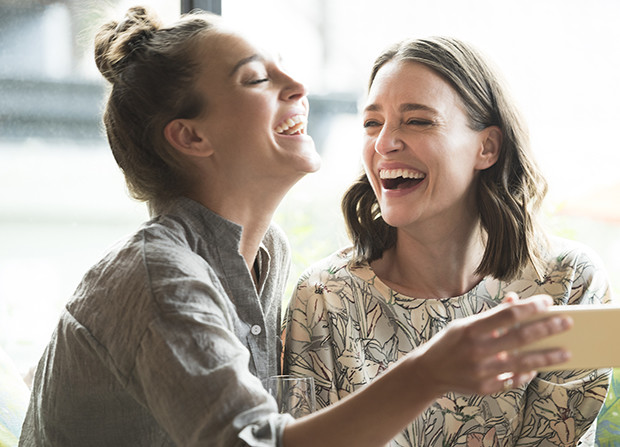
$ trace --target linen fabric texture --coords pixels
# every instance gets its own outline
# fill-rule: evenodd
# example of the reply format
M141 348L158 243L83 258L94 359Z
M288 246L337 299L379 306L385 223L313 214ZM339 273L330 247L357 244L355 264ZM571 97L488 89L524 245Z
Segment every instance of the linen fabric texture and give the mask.
M278 373L281 342L279 338L280 305L290 261L288 244L281 230L273 225L267 232L258 254L260 276L257 287L239 251L242 228L189 199L182 198L173 202L164 213L147 222L133 235L113 249L87 273L66 307L37 368L30 403L23 427L20 446L236 446L279 446L283 427L292 417L278 414L276 403L261 385L261 379Z

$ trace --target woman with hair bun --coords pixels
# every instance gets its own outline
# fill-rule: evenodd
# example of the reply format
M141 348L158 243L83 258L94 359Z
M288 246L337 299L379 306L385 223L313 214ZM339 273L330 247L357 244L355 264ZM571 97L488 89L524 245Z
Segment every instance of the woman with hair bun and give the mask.
M403 358L426 347L455 323L481 315L515 292L522 298L543 294L551 296L556 305L598 304L611 302L610 284L597 256L579 243L548 237L536 224L536 215L546 191L546 182L534 160L524 123L498 74L471 45L450 37L404 40L377 57L371 74L363 121L364 132L363 157L364 172L345 194L342 207L353 246L339 251L305 271L290 303L286 323L284 372L315 377L318 407L327 407L375 382ZM454 362L438 363L420 379L420 385L437 398L391 442L391 446L575 446L591 426L604 402L611 370L547 371L517 382L512 374L502 375L506 387L485 395L445 384L456 373L466 374L467 359L454 350Z
M498 376L508 371L515 377L515 386L528 379L535 368L560 362L568 355L563 349L505 357L499 354L571 326L565 318L544 319L526 326L517 324L544 310L551 302L543 296L504 305L475 319L453 326L424 349L411 354L376 382L343 403L299 420L278 412L276 404L260 381L280 371L280 308L290 260L287 240L271 222L274 211L288 190L303 176L318 169L320 161L306 127L308 104L306 88L286 73L272 56L208 13L192 13L166 27L146 8L131 8L122 21L105 24L96 36L96 64L111 86L103 118L111 149L134 198L147 202L153 218L110 251L87 272L64 311L36 370L31 399L19 446L286 446L377 446L388 441L436 398L419 387L419 376L461 353L476 351L472 359L486 364L481 372L470 362L446 384L447 388L492 393L503 386Z

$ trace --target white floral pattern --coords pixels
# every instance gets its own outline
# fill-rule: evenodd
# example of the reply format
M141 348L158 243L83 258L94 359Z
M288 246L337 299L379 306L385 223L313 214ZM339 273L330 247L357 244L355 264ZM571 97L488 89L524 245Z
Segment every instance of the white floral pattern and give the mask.
M284 373L314 376L316 383L317 407L324 407L342 398L368 383L400 358L435 335L454 319L476 314L499 303L507 291L516 291L522 298L541 293L550 294L558 305L606 303L611 301L608 280L595 255L579 244L556 240L554 254L549 255L545 277L541 281L529 270L518 280L508 283L487 277L465 295L443 299L419 299L402 295L389 288L378 278L367 264L357 267L350 261L351 249L345 249L314 265L301 277L289 306L283 333L285 341ZM533 446L574 446L595 419L604 400L609 383L610 370L557 371L541 373L527 386L488 396L448 394L439 399L391 442L391 446L462 446L466 447Z

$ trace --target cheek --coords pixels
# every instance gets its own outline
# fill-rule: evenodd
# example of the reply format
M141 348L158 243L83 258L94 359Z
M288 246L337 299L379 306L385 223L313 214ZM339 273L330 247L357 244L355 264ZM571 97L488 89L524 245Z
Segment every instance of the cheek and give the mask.
M369 170L372 170L373 161L375 153L374 146L374 140L370 139L366 137L363 141L362 156L362 161L367 174Z
M380 194L380 180L376 177L376 173L373 169L373 163L372 163L374 151L368 152L364 150L363 159L363 168L370 183L371 187L377 198Z

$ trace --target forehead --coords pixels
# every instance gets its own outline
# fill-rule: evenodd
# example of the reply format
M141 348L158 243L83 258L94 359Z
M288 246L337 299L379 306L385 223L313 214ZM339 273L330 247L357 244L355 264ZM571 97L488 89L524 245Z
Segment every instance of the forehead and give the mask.
M230 72L240 60L252 55L258 53L258 49L251 44L250 40L238 33L224 29L216 29L206 33L200 44L200 56L205 66L212 68L218 68L225 72Z
M392 60L383 65L378 71L368 94L367 104L373 104L385 107L393 104L408 103L422 104L439 109L450 106L462 106L462 100L454 88L438 73L430 67L418 62Z
M211 100L220 97L226 97L238 87L238 74L244 72L244 67L256 65L244 63L251 60L264 61L264 52L252 44L249 39L239 33L220 28L206 33L199 43L198 55L200 68L195 88Z

